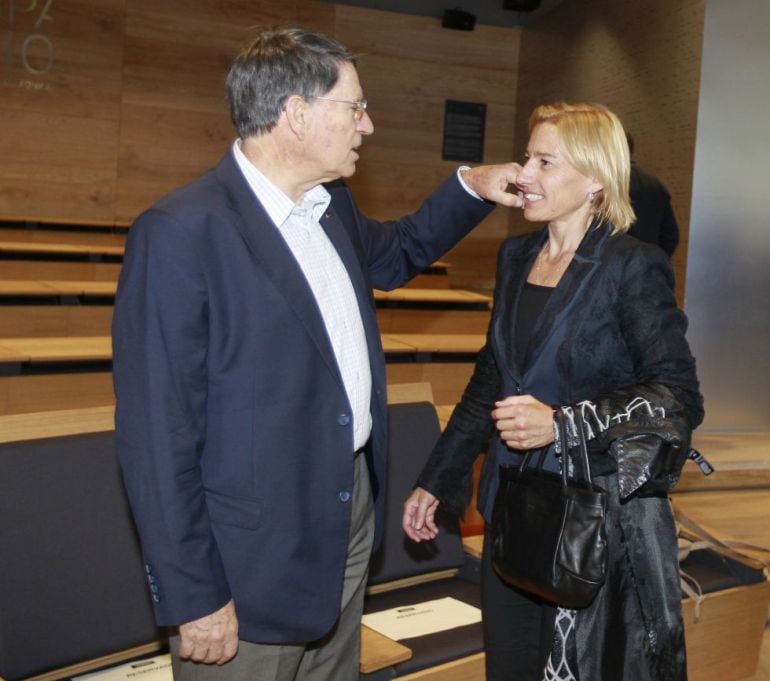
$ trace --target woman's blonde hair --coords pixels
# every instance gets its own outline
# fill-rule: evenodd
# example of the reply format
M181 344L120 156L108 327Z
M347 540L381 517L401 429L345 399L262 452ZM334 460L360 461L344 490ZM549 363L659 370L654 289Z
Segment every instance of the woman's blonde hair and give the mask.
M595 213L601 220L612 223L615 233L627 231L635 216L629 200L630 155L625 133L618 117L604 106L586 103L558 103L536 107L529 118L529 133L538 125L547 122L558 129L561 149L569 163L583 175L593 178L603 185L603 191L597 193L593 203Z

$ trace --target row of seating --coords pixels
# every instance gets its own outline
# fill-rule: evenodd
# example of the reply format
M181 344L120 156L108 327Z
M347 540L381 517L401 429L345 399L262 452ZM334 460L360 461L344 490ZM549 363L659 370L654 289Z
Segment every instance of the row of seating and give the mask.
M37 364L57 362L64 363L109 361L112 355L111 336L69 337L40 338L34 337L13 337L0 339L0 364ZM436 354L453 353L471 356L477 353L482 346L485 338L484 334L384 334L380 335L385 354L391 356L406 355L424 357Z
M163 635L152 622L138 549L120 484L113 449L111 408L70 413L0 416L0 529L6 558L0 564L4 614L0 622L0 679L50 681L156 651L163 649ZM391 386L389 392L395 401L421 399L412 403L390 405L391 464L387 486L389 497L384 549L373 557L367 613L451 595L478 607L478 564L462 554L457 526L445 518L441 542L422 555L421 548L404 542L400 529L400 506L447 416L448 408L433 409L425 386ZM694 681L730 681L752 675L767 609L770 585L736 563L724 574L725 561L701 554L702 559L686 564L703 580L716 579L718 590L705 596L696 612L693 598L684 599L690 678ZM471 624L458 630L397 642L364 627L361 681L483 679L483 657L479 627ZM721 535L770 544L766 519L770 509L768 490L716 491L714 483L699 501L697 492L676 493L674 502ZM766 435L751 434L744 443L738 435L704 436L696 442L721 470L726 463L755 458L759 463L770 442ZM480 550L480 537L467 537L463 543L472 555ZM744 572L750 581L741 587Z
M59 278L37 279L25 278L12 279L3 277L0 281L0 297L14 299L18 297L39 298L65 298L114 297L117 287L116 279L104 280L90 280ZM446 289L418 289L402 288L392 291L374 290L374 297L377 302L399 307L410 305L418 307L432 306L436 309L489 309L490 296L470 291Z
M45 226L30 224L25 227L18 223L0 223L0 259L14 259L29 263L42 258L53 262L90 263L108 264L121 261L124 253L127 229L123 228L112 228L84 225L63 225ZM449 265L442 261L436 261L410 283L412 287L445 289L450 287L448 272ZM13 269L14 273L4 277L43 279L52 278L46 273L47 267L41 266L39 262L24 265L19 261ZM101 268L103 274L111 271L113 279L117 278L117 269ZM74 266L63 268L72 272L80 271L88 272L88 268L78 268ZM78 275L74 278L87 279L91 277Z
M7 559L0 563L4 615L0 620L0 680L52 681L163 649L165 636L153 623L138 546L120 481L114 451L110 409L39 415L0 416L0 530ZM477 562L465 559L456 519L442 518L442 537L430 546L405 543L400 527L401 505L440 431L429 389L397 385L390 393L396 400L426 397L428 401L390 404L389 411L391 442L384 546L372 557L367 612L452 596L479 607ZM405 681L483 680L483 656L479 623L398 643L364 626L362 630L361 681L401 678Z
M82 230L77 228L66 228L54 230L46 229L22 229L4 226L0 231L0 254L43 254L55 256L102 256L106 258L122 257L125 247L125 233L106 233L94 230Z
M101 303L92 299L75 304L62 304L61 300L37 299L32 305L27 301L12 302L0 295L0 337L46 337L104 335L109 334L112 314L111 300ZM429 306L431 302L425 302L422 307L378 307L377 316L381 331L385 333L405 334L438 334L451 335L460 330L467 334L482 334L486 332L489 316L488 311L468 309L443 309Z
M72 225L30 226L0 223L0 414L79 407L83 408L112 404L110 327L114 300L127 229ZM390 292L374 291L378 318L388 362L388 380L400 382L435 380L441 401L456 402L469 376L474 358L483 343L490 313L491 299L488 295L449 288L448 264L437 261L409 287Z
M114 404L112 374L103 363L85 369L80 365L74 365L78 371L63 371L67 367L58 366L60 373L35 373L30 369L29 373L11 376L0 376L0 414L21 414L40 411L52 411L70 408L87 408ZM472 362L392 362L386 365L387 379L389 383L427 382L431 384L437 400L444 404L455 404L467 384L474 366Z

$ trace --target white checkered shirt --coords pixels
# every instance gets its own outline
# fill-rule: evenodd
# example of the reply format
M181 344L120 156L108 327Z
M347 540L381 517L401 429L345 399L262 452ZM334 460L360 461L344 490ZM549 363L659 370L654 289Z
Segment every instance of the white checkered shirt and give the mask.
M338 254L319 221L330 204L331 197L324 187L317 185L306 192L297 204L264 176L243 154L240 148L240 139L233 144L235 158L247 182L286 242L304 275L320 310L335 356L352 411L354 430L353 449L357 450L364 446L371 434L371 372L365 335L358 304L350 278Z

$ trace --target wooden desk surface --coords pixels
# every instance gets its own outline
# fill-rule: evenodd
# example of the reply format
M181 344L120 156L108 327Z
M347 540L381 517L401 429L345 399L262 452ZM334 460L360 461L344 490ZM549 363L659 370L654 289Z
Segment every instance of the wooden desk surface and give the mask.
M689 460L685 465L675 492L761 488L770 489L770 432L701 432L695 431L692 444L715 468L715 472L709 476L704 476L696 464Z
M107 296L116 294L117 281L60 280L44 279L0 279L0 295L23 295L36 296L59 295L94 295ZM407 302L412 303L466 304L473 306L491 304L491 297L470 291L451 289L399 289L389 292L374 290L374 298L379 301Z
M73 336L71 337L48 337L0 338L0 362L88 361L111 360L111 336ZM477 353L485 341L485 334L382 334L382 341L385 352L405 354L415 352L436 353Z
M114 404L105 406L29 413L0 415L0 443L20 441L87 433L106 432L114 429Z
M63 295L86 296L114 296L117 288L117 281L81 281L59 280L29 280L20 279L16 280L0 280L0 296L56 296Z
M361 625L361 645L360 672L366 674L374 672L410 659L413 654L409 648L371 629L365 625Z
M484 345L486 338L485 334L382 334L383 345L385 352L402 353L416 352L429 353L477 353Z
M43 280L58 281L62 280L75 281L117 281L122 267L121 262L91 262L83 260L77 261L61 260L21 259L8 257L3 260L1 270L3 279L14 280Z
M447 271L451 266L451 264L445 261L439 260L435 260L429 267L437 271Z
M4 252L83 254L98 254L123 256L125 248L125 234L108 234L88 232L20 229L0 229L0 252ZM435 261L426 270L435 274L446 275L449 265L442 261Z
M405 354L415 351L414 347L410 345L404 340L401 339L399 334L381 334L381 340L384 352L387 353L401 353Z
M53 231L18 229L1 229L0 234L0 251L34 253L87 254L97 254L123 256L126 236L119 234L83 233L63 231Z
M375 288L374 293L375 300L380 301L404 302L415 303L464 304L483 305L490 306L492 302L492 297L484 294L458 289L433 289L402 288L391 291L382 291Z
M8 414L0 414L0 443L85 433L91 433L108 431L114 429L114 415L115 409L113 397L111 393L109 402L97 406ZM431 384L424 382L393 384L388 386L388 404L408 402L432 402ZM75 374L74 380L78 380Z
M464 537L463 538L463 546L466 553L480 560L482 556L484 534L477 534Z
M68 361L95 361L110 360L112 356L111 336L88 336L84 337L24 338L0 338L0 362L45 362Z

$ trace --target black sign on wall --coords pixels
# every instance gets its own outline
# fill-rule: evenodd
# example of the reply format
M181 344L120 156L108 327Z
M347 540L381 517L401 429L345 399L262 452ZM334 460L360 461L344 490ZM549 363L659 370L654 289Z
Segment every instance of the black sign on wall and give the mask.
M444 132L442 154L442 159L446 160L483 163L486 110L486 104L446 100L445 105Z

